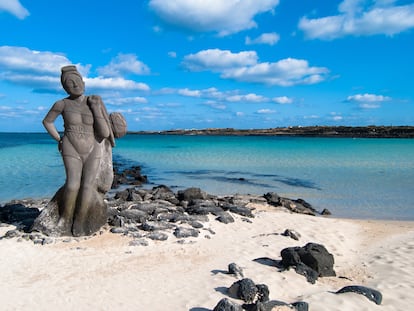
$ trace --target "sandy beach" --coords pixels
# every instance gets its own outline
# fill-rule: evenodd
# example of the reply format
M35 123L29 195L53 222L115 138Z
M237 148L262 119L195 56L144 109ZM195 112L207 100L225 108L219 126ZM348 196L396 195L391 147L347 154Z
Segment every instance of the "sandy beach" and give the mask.
M226 273L228 264L233 262L243 268L244 277L252 279L257 284L266 284L270 291L270 299L288 302L307 301L310 310L407 310L414 302L414 222L354 220L319 217L296 214L264 204L253 204L255 217L249 222L242 216L234 215L235 223L225 224L212 220L206 223L198 238L188 238L181 242L172 234L166 241L149 241L147 246L130 246L131 238L105 231L94 237L68 242L59 241L46 245L37 245L30 241L19 241L15 239L0 239L1 310L8 310L110 310L180 310L203 311L212 310L223 297L240 304L244 302L228 296L226 289L237 281L236 277ZM303 246L309 242L323 244L334 257L337 277L321 277L313 284L307 282L305 277L292 270L280 272L276 267L254 259L263 258L281 260L280 250L293 246ZM347 285L363 285L380 291L383 297L381 305L377 305L362 295L354 293L336 294L332 293ZM293 229L301 234L299 241L282 235L285 229ZM1 236L13 226L2 226L0 230Z

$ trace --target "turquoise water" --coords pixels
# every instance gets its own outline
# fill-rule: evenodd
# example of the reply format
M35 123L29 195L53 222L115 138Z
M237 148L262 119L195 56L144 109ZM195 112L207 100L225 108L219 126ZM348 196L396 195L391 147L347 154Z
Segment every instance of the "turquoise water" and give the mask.
M125 164L137 164L142 166L142 173L148 176L151 186L164 184L176 190L194 186L213 194L230 194L239 193L262 194L271 191L290 198L303 198L320 210L327 208L339 217L414 220L414 139L358 139L336 138L262 137L204 136L128 135L118 141L113 151L115 160ZM0 135L0 202L27 197L50 197L64 182L64 169L55 142L45 134L4 134Z

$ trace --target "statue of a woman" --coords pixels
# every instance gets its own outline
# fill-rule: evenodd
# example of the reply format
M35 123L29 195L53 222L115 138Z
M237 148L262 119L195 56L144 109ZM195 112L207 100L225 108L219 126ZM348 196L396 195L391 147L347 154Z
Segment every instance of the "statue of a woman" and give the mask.
M72 235L76 236L89 235L95 231L106 222L106 211L102 193L107 191L112 180L106 180L106 185L102 187L99 183L99 176L103 161L109 162L106 170L112 170L112 152L109 150L110 159L104 159L110 148L114 146L114 138L106 108L98 95L84 96L85 84L81 75L73 65L62 67L61 80L62 86L69 96L56 102L44 118L43 124L47 131L58 143L58 147L63 159L66 173L66 183L57 193L54 198L58 207L58 213L55 226L51 231L56 235ZM64 123L64 133L62 138L57 130L54 123L58 116L62 116ZM108 173L111 179L112 171Z

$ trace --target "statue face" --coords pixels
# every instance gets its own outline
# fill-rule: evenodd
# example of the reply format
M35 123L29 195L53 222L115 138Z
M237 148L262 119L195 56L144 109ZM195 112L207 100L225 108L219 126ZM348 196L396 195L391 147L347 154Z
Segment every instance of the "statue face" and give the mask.
M80 77L76 74L69 74L64 82L63 86L66 92L71 95L76 96L81 96L84 92L85 86L83 81L81 77Z

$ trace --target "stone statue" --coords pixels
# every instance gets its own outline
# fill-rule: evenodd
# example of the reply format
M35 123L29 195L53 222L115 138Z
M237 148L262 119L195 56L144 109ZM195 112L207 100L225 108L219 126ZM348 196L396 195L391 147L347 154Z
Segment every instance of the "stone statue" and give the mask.
M110 189L113 179L112 156L112 148L115 144L114 139L113 125L100 96L94 95L84 96L85 84L81 75L74 65L61 67L61 84L69 96L56 102L49 111L43 120L43 124L47 131L58 143L58 147L64 163L66 174L66 182L57 192L48 205L35 221L32 230L43 232L48 235L59 236L66 235L80 236L89 235L100 229L107 221L107 209L104 199L105 193ZM58 116L62 116L64 123L64 133L61 137L54 124Z

